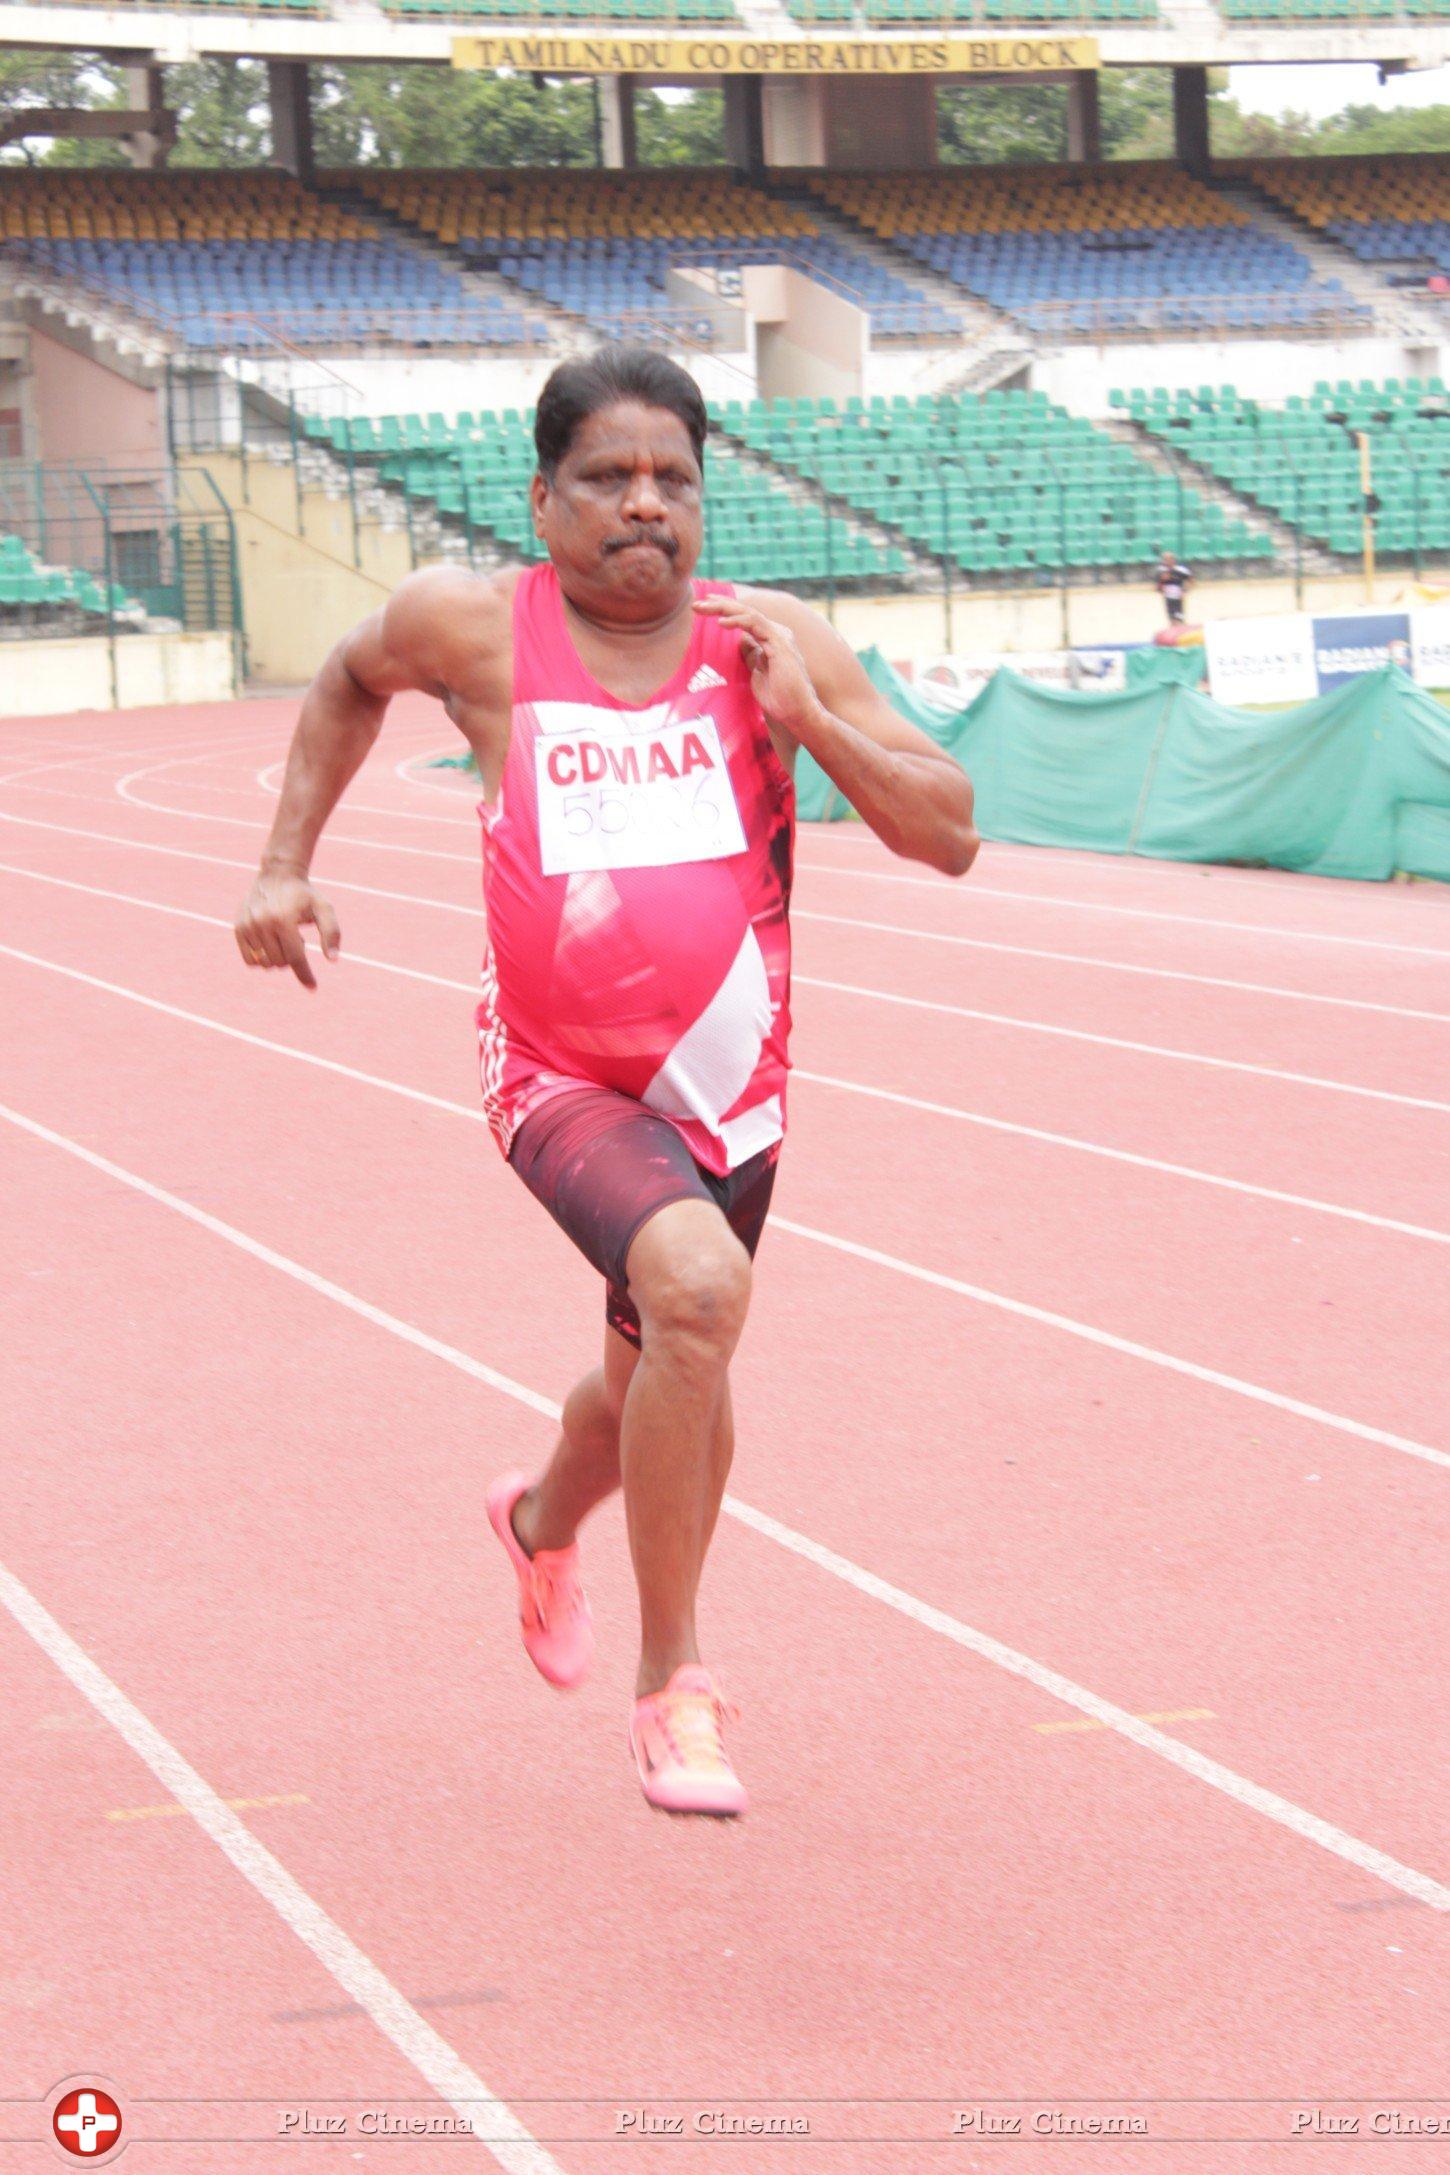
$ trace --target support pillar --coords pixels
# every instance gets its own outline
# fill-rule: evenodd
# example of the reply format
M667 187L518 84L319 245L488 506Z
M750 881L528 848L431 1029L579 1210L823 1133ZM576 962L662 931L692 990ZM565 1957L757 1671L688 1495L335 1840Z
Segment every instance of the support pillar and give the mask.
M602 161L606 168L633 169L637 164L637 152L634 98L634 75L622 74L598 78L600 108Z
M125 72L127 103L136 116L159 120L166 110L162 66L149 62L127 65ZM141 170L163 167L175 137L174 116L168 128L165 124L145 127L130 133L123 139L133 166Z
M311 183L314 169L309 72L306 61L268 59L267 66L272 128L272 164L296 176L301 182Z
M1201 178L1208 178L1211 160L1208 102L1208 69L1203 66L1175 66L1172 71L1175 156L1187 172Z
M1094 164L1101 160L1101 143L1099 81L1096 70L1083 70L1074 73L1068 85L1067 110L1067 157L1070 162Z
M723 80L725 150L727 162L742 177L753 180L761 176L765 162L765 138L763 84L759 76L727 75Z

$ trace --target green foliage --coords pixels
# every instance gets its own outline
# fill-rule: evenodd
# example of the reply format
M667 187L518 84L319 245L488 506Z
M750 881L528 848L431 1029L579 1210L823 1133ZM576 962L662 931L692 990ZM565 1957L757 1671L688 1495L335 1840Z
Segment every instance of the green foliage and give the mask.
M594 165L599 154L594 84L456 72L443 67L366 64L313 66L314 132L320 165L502 168ZM1450 152L1450 105L1385 112L1360 104L1317 123L1304 114L1246 114L1228 94L1222 71L1210 78L1211 141L1217 157ZM166 101L179 115L176 166L224 167L260 164L270 153L270 130L265 67L255 60L215 58L167 67L164 78ZM1062 160L1067 148L1067 91L1062 85L947 86L938 91L939 156L946 165ZM113 110L126 105L125 68L96 55L0 48L0 119L34 105ZM1171 84L1167 69L1104 69L1099 80L1102 146L1107 159L1148 159L1172 156ZM669 100L650 90L635 96L639 152L645 166L723 164L723 95L710 88ZM31 138L0 149L0 163L118 166L128 162L120 141Z
M646 166L678 165L706 167L724 164L724 95L719 89L692 91L668 101L655 91L636 92L635 111L639 163Z
M344 67L318 66L312 70L315 152L320 165L376 164L392 168L541 166L558 167L592 165L596 158L597 130L594 86L590 82L542 83L529 76L495 76L436 67L357 64Z

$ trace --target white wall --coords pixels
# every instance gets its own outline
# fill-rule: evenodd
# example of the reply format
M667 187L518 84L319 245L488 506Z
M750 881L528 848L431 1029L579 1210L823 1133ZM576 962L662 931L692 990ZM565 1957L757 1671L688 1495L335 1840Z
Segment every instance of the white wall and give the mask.
M189 634L130 634L118 637L115 646L117 688L113 690L111 644L103 637L7 640L0 644L0 719L60 715L80 711L231 700L233 693L232 637L224 632Z
M1328 342L1265 339L1230 342L1084 343L1038 352L1031 365L1030 383L1076 413L1092 417L1110 414L1108 395L1112 388L1194 388L1202 384L1233 385L1242 395L1278 404L1291 394L1309 394L1316 381L1443 374L1445 351L1427 363L1425 350L1387 337Z

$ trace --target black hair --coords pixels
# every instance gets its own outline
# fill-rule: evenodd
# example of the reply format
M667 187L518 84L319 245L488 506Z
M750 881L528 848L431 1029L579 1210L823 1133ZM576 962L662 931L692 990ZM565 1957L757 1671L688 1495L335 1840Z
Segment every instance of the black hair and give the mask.
M605 346L588 355L567 360L555 368L539 394L533 431L539 470L547 482L552 480L559 461L568 451L581 424L594 412L624 401L671 411L687 427L697 461L702 462L708 423L704 398L692 377L660 351L643 345L619 343Z

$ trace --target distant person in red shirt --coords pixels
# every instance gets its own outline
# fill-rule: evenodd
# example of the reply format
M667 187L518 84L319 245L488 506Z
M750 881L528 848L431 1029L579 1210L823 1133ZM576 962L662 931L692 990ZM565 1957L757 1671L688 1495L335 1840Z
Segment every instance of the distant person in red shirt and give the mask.
M1183 624L1186 593L1193 579L1191 569L1170 550L1165 548L1161 554L1155 577L1163 601L1168 622L1174 624Z

